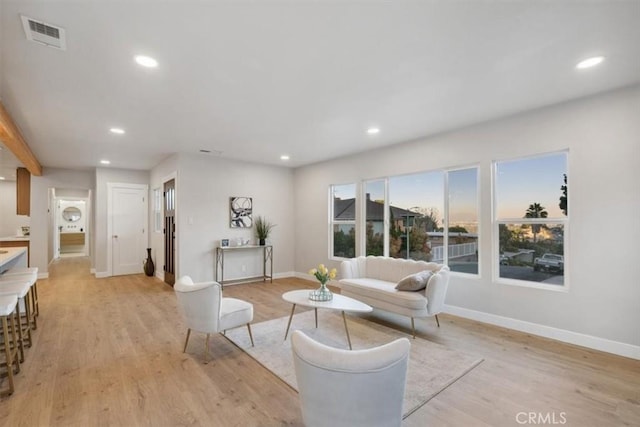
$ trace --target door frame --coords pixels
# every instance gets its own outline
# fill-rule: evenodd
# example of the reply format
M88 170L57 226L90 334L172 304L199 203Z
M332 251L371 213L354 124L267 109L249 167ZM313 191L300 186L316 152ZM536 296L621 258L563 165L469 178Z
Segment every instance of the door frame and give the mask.
M112 237L113 233L112 229L113 203L113 195L112 193L115 188L119 188L143 190L146 200L144 204L144 234L148 248L149 240L149 234L148 230L149 226L149 220L148 216L149 208L149 185L145 184L121 183L107 182L107 240L106 244L107 248L107 277L113 276L113 241ZM141 259L144 259L144 253L141 254Z
M54 205L53 210L54 214L53 219L53 245L54 259L60 258L60 245L59 230L58 228L61 224L59 219L61 214L59 203L64 200L73 201L85 201L85 235L84 256L91 256L92 251L91 250L92 240L91 235L94 233L92 229L93 225L91 221L92 216L91 201L91 190L87 190L89 196L85 197L80 197L72 196L68 197L60 196L53 196Z

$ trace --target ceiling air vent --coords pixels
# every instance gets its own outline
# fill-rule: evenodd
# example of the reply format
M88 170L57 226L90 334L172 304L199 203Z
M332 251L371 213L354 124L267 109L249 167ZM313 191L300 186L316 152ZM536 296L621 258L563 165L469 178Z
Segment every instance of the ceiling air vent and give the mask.
M66 44L65 31L63 28L54 26L50 24L30 18L25 16L21 16L25 33L28 40L40 43L45 45L51 47L63 50L66 50Z

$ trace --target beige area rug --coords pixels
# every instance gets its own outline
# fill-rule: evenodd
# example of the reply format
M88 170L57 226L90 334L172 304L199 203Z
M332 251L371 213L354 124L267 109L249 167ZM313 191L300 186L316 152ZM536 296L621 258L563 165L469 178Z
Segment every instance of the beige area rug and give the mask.
M411 342L411 349L403 409L404 419L482 362L481 358L449 349L441 345L418 338L414 340L406 334L384 326L353 316L346 315L352 344L354 350L369 348L387 343L401 337L408 337ZM318 310L318 326L316 330L313 310L294 314L288 338L284 342L284 336L289 316L251 325L256 347L251 347L247 329L243 327L227 331L227 338L292 387L297 390L290 340L291 332L298 328L316 340L332 347L349 349L341 313L325 310Z

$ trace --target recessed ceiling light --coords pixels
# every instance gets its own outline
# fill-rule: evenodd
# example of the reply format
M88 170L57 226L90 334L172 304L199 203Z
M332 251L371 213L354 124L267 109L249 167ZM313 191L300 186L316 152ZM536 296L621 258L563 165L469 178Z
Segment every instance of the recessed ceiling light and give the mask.
M111 163L109 160L100 160L100 163L103 164L107 165Z
M592 57L584 60L578 63L576 66L577 69L584 69L592 67L597 65L603 62L605 57L601 56L595 56L597 57Z
M367 128L367 133L371 135L377 134L381 131L379 130L381 129L373 127L368 129Z
M154 68L158 66L158 63L156 59L146 56L142 55L139 55L134 58L136 62L137 63L142 66L149 68Z
M280 159L284 161L290 160L290 156L288 155L282 155L281 154Z
M125 130L120 128L118 128L112 127L114 128L110 128L110 132L121 135L125 133Z
M1 176L0 175L0 180L5 180L5 177Z

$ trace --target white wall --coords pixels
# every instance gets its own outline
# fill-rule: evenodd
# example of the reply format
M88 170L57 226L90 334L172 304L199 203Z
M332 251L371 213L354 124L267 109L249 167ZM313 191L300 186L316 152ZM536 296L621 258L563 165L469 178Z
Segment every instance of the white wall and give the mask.
M130 170L110 168L96 168L95 175L95 207L94 212L95 218L94 237L95 270L98 277L107 275L108 266L108 249L107 245L111 243L107 235L108 207L107 205L108 195L107 183L120 183L141 184L148 185L149 181L149 171ZM146 252L139 255L142 259L146 258Z
M63 188L71 190L90 190L94 188L94 178L92 173L88 171L78 171L50 168L43 168L43 176L31 176L31 234L30 238L31 258L31 265L37 267L40 274L48 274L48 265L53 255L49 242L51 231L49 211L54 212L53 206L50 206L50 188Z
M16 214L16 181L0 181L0 237L8 237L17 235L17 230L22 226L30 226L30 217L28 216Z
M248 238L255 244L254 229L231 229L229 223L229 198L233 196L253 197L253 214L264 216L276 225L269 240L274 245L274 273L279 274L292 274L294 264L294 225L293 172L287 168L262 165L222 159L208 156L179 155L178 160L177 200L178 268L177 275L190 275L196 281L210 280L214 279L214 251L221 238L235 239L239 237ZM262 273L262 263L257 251L253 253L234 254L226 259L225 279L255 276Z
M498 316L574 333L633 346L636 352L640 343L640 264L636 247L640 239L640 85L598 96L535 111L420 140L297 169L295 173L296 271L304 272L321 261L336 265L328 260L328 188L330 184L355 182L378 177L478 163L481 169L481 279L474 279L452 276L446 303L459 308L458 313L486 313L496 320ZM491 198L491 165L493 160L514 158L569 148L569 179L570 231L568 247L570 288L567 293L496 284L492 279Z

